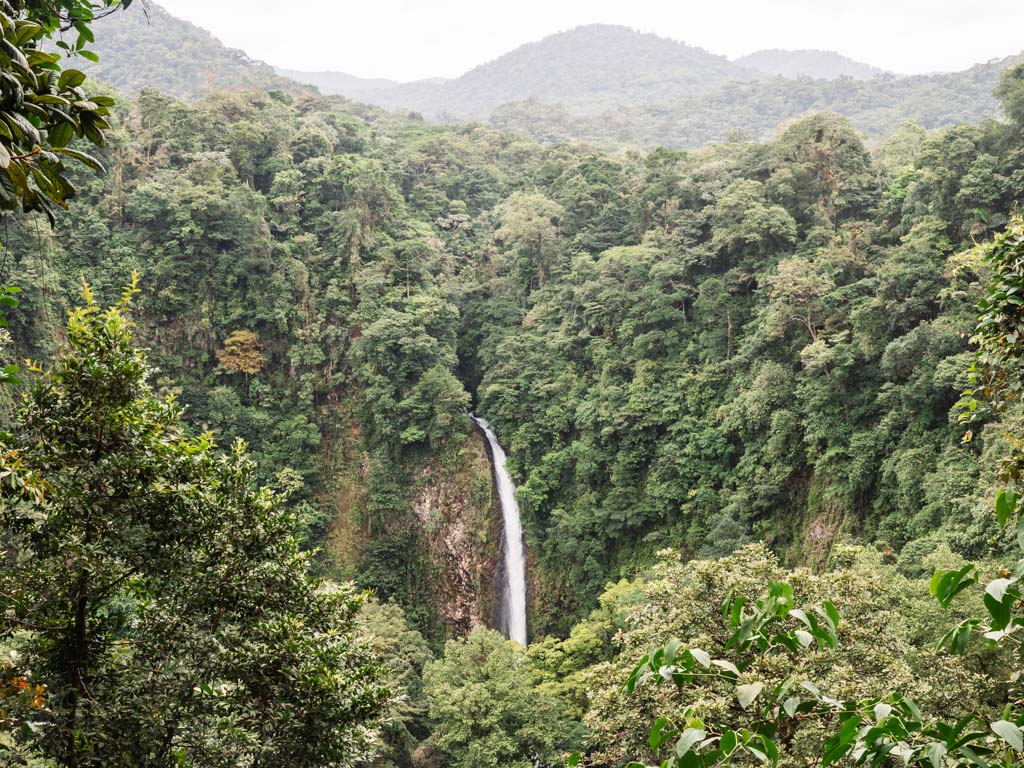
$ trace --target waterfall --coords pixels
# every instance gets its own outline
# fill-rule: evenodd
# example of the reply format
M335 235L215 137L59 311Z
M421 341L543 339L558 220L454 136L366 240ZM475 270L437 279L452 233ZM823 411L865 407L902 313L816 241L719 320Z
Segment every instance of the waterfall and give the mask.
M525 646L527 642L526 599L526 571L522 527L518 505L515 499L515 487L506 468L506 455L490 426L484 419L471 415L472 420L483 430L490 446L493 459L493 468L503 516L503 546L505 563L501 612L502 623L509 638Z

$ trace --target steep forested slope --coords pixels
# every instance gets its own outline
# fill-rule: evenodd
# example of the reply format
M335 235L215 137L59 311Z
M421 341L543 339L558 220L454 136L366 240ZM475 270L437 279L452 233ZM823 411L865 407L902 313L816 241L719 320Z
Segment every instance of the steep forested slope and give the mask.
M847 121L829 114L804 118L768 144L727 144L689 155L666 150L613 158L582 146L545 147L479 127L437 128L326 99L291 100L278 94L214 97L191 106L148 93L126 112L105 156L109 175L83 178L85 196L52 237L41 223L26 219L11 229L12 280L27 287L13 330L24 354L45 358L83 274L101 295L112 295L133 267L142 273L141 329L165 387L190 404L193 424L250 440L267 478L290 466L307 484L294 503L318 542L326 525L343 526L350 548L324 564L416 609L422 627L443 633L429 547L420 539L424 470L465 445L471 404L497 427L520 485L532 569L532 626L537 634L560 628L592 604L607 578L642 566L667 542L690 554L720 554L751 538L766 538L792 562L817 562L840 532L902 548L925 547L942 516L944 540L958 552L978 554L993 534L978 490L982 439L965 448L948 414L961 389L980 266L955 257L966 243L1001 225L1023 190L1020 125L993 123L933 133L909 126L871 157ZM1003 92L1012 106L1019 97L1020 69Z
M595 594L605 576L667 540L712 556L749 537L766 538L798 560L819 558L835 535L843 531L901 548L931 532L941 517L954 548L977 553L987 544L985 504L976 498L978 458L963 448L948 414L961 388L978 266L952 259L965 239L1005 220L1008 205L1020 196L1020 131L997 125L957 129L928 139L911 131L886 147L874 165L844 121L822 115L796 124L770 145L734 145L687 157L660 151L633 165L617 166L599 157L577 158L551 182L549 202L520 196L502 213L529 219L535 239L505 239L521 266L528 255L535 274L521 274L519 290L530 297L518 329L493 335L483 343L482 409L506 437L523 475L522 500L535 536L570 595Z
M382 158L386 156L371 124L328 102L306 102L300 112L281 91L269 96L219 96L191 107L150 92L125 112L102 157L111 171L103 177L83 175L79 203L51 233L43 220L18 220L11 230L8 276L26 289L13 330L24 354L49 359L60 340L60 325L86 278L100 300L110 300L134 268L142 275L143 293L136 304L140 340L150 349L160 385L188 403L193 427L248 440L258 457L261 477L299 485L291 506L308 530L307 544L323 543L326 523L336 521L337 541L323 567L336 575L352 576L418 609L420 625L443 638L448 620L464 629L489 618L486 571L496 539L489 526L490 474L485 462L473 464L466 415L468 397L455 377L457 308L451 303L449 278L456 267L429 224L412 216ZM456 550L424 542L419 557L410 556L427 531L447 531L435 498L456 495L462 517L451 536L439 536ZM451 578L434 566L461 557L469 591L444 591ZM464 610L447 611L447 604L466 599Z
M97 43L94 47L100 57L96 64L82 59L74 63L85 72L127 94L133 93L142 88L154 88L179 98L192 99L214 92L277 88L298 92L304 90L301 85L277 74L269 65L251 58L241 51L228 48L208 32L167 12L155 3L136 3L125 10L102 19L97 26Z

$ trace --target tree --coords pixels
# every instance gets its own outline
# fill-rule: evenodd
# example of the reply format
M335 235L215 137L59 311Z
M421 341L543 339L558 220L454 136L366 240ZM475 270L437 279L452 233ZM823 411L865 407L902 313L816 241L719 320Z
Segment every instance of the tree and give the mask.
M1002 73L1000 81L995 93L1001 99L1004 112L1017 126L1024 127L1024 63L1006 70Z
M1001 570L1000 578L987 582L984 599L987 617L965 619L943 639L954 652L964 653L972 636L979 633L989 640L1013 647L1018 664L1010 680L1015 681L1024 673L1024 640L1020 634L1024 626L1021 584L1024 579L1024 498L1021 487L1024 482L1024 438L1020 436L1021 392L1024 387L1021 364L1024 359L1024 217L1015 216L1006 231L976 249L992 269L992 277L986 297L982 301L974 340L978 347L970 373L970 389L966 390L960 403L961 422L971 427L963 439L968 443L974 439L974 429L988 418L1002 418L1009 450L1000 459L997 475L1002 486L995 499L996 518L1001 529L1010 529L1017 544L1016 563ZM979 578L972 565L936 572L932 582L932 592L945 607L961 592L977 583ZM1024 738L1024 696L1017 690L1016 706L1017 744Z
M790 208L801 222L815 222L836 232L843 217L865 210L871 194L870 159L859 136L848 119L836 114L824 112L800 119L784 131L774 149L780 164L769 183L778 195L791 201Z
M842 765L887 766L895 759L916 768L1016 765L1021 752L1018 723L983 718L988 698L981 684L989 682L952 658L911 644L914 632L932 633L938 606L922 606L923 582L905 582L880 562L877 554L842 547L834 559L846 566L816 577L798 570L787 579L761 545L754 545L723 561L680 564L664 559L646 590L654 604L642 603L643 622L630 622L623 649L645 647L666 624L686 633L645 653L627 678L628 697L607 687L592 694L594 706L587 719L603 737L596 759L611 762L631 734L638 713L658 712L644 745L633 741L632 754L664 755L661 768L708 768L725 765ZM797 608L795 584L803 595L822 601L812 607ZM749 589L764 579L758 599L748 598ZM606 664L594 670L598 680L610 671ZM835 593L836 604L821 596Z
M981 421L983 416L1002 415L1021 405L1020 395L1022 384L1020 365L1024 357L1024 246L1024 217L1018 216L1012 220L1008 229L989 243L978 246L977 251L994 271L988 292L981 304L975 338L978 348L970 373L971 388L965 392L961 403L962 421L969 424ZM1000 479L1004 482L1019 482L1024 475L1024 454L1019 447L1004 465ZM965 439L970 440L974 434L970 431Z
M766 280L769 296L766 314L769 326L775 333L782 334L790 323L796 323L806 330L812 343L818 341L824 319L824 299L835 287L834 279L804 257L792 257L779 262L775 274L768 276Z
M715 205L712 215L713 231L712 244L728 255L735 256L751 252L762 256L773 251L785 249L795 243L797 232L796 223L784 207L768 204L763 183L750 179L742 179L734 182L725 189Z
M265 362L259 337L256 333L245 329L233 331L225 340L223 348L216 352L216 357L221 366L230 372L243 373L246 377L258 374L262 369Z
M511 248L515 258L525 260L525 265L537 275L537 286L542 288L556 256L559 252L559 220L564 214L562 207L555 202L538 193L514 193L497 210L499 226L495 233L495 240ZM527 286L530 281L527 275Z
M387 668L395 695L389 705L381 732L383 747L373 761L374 768L388 768L392 766L408 766L419 741L428 737L430 732L422 677L424 666L435 657L428 644L421 634L410 626L407 616L397 604L383 603L369 595L359 610L358 619L360 634Z
M526 659L521 648L494 631L477 629L464 640L451 640L446 644L443 658L427 664L424 673L425 690L435 727L432 739L450 761L448 765L464 768L525 768L556 765L573 732L562 718L558 701L532 687Z
M0 639L19 651L17 676L32 683L33 697L0 695L9 731L0 743L0 755L13 760L21 750L35 747L62 766L239 766L243 765L350 766L367 756L369 730L387 699L382 673L354 632L359 601L351 587L314 582L305 575L310 556L299 552L293 517L284 510L286 491L254 487L255 464L239 440L226 455L218 451L211 434L189 436L180 423L182 410L172 398L158 400L147 381L149 369L144 353L134 347L127 313L133 286L118 305L101 311L86 289L86 305L70 314L66 348L31 390L19 417L12 442L25 466L41 479L42 493L31 494L4 486L0 519L5 567L0 574Z
M6 315L7 310L16 308L19 304L15 297L21 290L14 286L0 286L0 355L6 354L6 348L11 339L8 331L9 325ZM0 367L0 384L18 384L17 373L19 367L15 364L8 364Z
M465 409L468 404L468 395L450 371L455 365L454 340L457 311L454 306L432 293L418 293L402 305L404 311L387 308L367 326L353 347L352 358L356 380L362 385L360 412L365 428L375 444L396 452L403 446L426 442L436 446L465 427Z
M104 0L100 5L83 0L3 0L0 4L0 28L4 45L0 54L3 106L0 110L0 211L42 210L53 223L56 206L64 208L76 192L65 172L63 157L70 157L96 170L103 170L98 160L68 146L77 135L97 146L104 145L103 130L109 127L105 119L114 100L104 96L88 97L81 88L86 76L76 69L60 70L60 55L42 50L42 44L58 29L75 29L78 35L74 46L63 40L56 42L63 51L96 61L96 56L84 47L94 39L89 25L92 20L119 7L128 7L133 0ZM4 310L18 306L16 287L0 286L0 329L8 328ZM17 382L17 366L9 364L0 368L0 384Z

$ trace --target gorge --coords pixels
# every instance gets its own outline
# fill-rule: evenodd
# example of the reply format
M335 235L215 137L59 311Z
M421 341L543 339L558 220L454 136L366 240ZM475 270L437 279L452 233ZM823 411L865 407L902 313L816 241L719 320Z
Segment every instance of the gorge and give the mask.
M305 89L154 15L152 35L126 34L102 53L126 79L104 83L33 48L56 21L12 0L0 58L0 201L4 250L0 263L0 765L25 768L249 768L260 765L318 768L681 768L885 766L898 756L908 768L986 768L1024 764L1024 693L1020 660L1024 531L1024 217L1024 66L986 65L966 82L935 77L835 81L777 78L726 87L705 111L683 99L652 122L657 106L617 100L622 117L592 135L579 114L549 132L542 103L526 102L501 122L444 124ZM630 32L628 50L591 46L617 68L654 43ZM580 98L594 102L608 81L588 73ZM888 106L913 90L913 124ZM848 95L871 114L867 124L842 112ZM651 148L630 138L632 124L651 128ZM615 133L614 146L567 140ZM557 60L542 49L533 72Z

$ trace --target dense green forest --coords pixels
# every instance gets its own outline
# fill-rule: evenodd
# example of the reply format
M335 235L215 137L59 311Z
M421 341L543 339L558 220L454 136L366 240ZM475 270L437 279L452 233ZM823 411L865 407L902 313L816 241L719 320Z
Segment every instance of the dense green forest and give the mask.
M995 532L977 454L987 443L965 448L949 412L965 385L970 333L983 287L980 266L958 255L971 240L1003 226L1021 187L1019 128L993 122L930 135L909 125L872 157L846 121L823 113L796 123L772 142L722 145L687 155L666 150L610 157L581 147L544 147L481 128L442 128L352 109L347 103L320 97L294 105L286 94L219 96L190 107L149 91L124 111L101 156L108 174L79 174L79 199L52 232L41 219L10 221L8 280L25 288L10 326L20 357L49 358L84 277L102 302L112 301L133 269L142 275L135 316L162 386L179 393L193 423L249 441L268 479L287 466L306 481L296 500L313 529L336 516L317 492L330 484L331 458L354 451L368 457L360 526L372 534L373 561L407 550L387 535L407 536L409 471L468 430L465 414L471 405L488 418L509 446L538 571L536 628L557 628L591 606L607 580L647 561L666 541L693 554L725 555L735 543L765 538L794 562L824 554L837 533L887 541L897 552L940 534L963 555L982 556Z
M1024 224L1013 212L1024 196L1024 64L1004 70L993 92L1006 118L934 129L909 122L873 147L844 115L819 111L788 123L765 142L741 138L692 150L603 151L582 143L541 143L479 124L445 126L285 85L181 101L152 88L126 99L42 51L59 28L81 59L120 3L5 4L0 192L3 232L0 409L0 762L24 766L622 766L826 765L1013 766L1024 756L1019 547L1020 413ZM529 648L492 631L499 532L490 468L468 412L486 417L509 452L529 555ZM768 81L792 99L819 82ZM966 120L971 109L951 98L942 107Z

